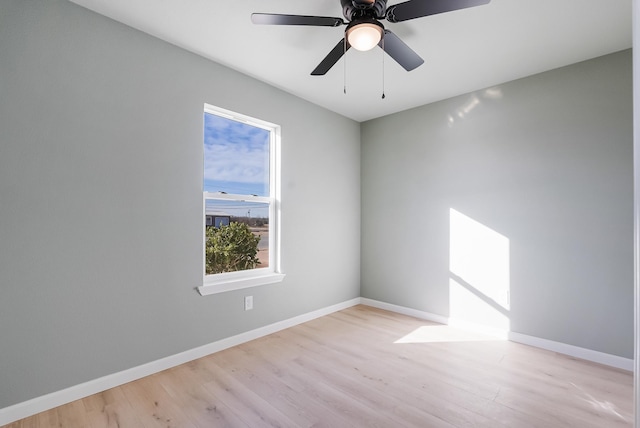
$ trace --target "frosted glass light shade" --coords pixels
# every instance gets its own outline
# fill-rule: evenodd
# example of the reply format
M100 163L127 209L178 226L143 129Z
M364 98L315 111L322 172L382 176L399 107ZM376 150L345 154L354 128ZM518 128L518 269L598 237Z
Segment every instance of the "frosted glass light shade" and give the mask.
M347 30L347 38L350 45L357 50L362 51L368 51L375 47L381 41L383 29L380 26L372 23L362 23L352 27Z

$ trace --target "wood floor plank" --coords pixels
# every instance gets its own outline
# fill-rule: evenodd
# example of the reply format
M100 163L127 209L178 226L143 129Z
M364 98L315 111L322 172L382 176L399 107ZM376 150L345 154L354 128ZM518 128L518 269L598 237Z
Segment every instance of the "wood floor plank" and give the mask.
M34 416L38 421L38 426L45 428L46 427L58 427L62 425L59 423L58 412L56 408L46 411Z
M631 373L520 344L471 333L414 318L364 306L356 306L208 356L11 424L9 428L90 427L94 428L127 427L137 428L172 427L294 427L298 428L345 427L515 428L631 428L633 424L633 377Z
M82 399L90 428L114 428L126 426L143 426L142 422L139 420L135 410L126 398L121 388L114 388Z
M170 428L193 428L197 427L167 393L159 382L159 379L163 376L163 372L120 386L124 394L131 406L136 409L138 418L143 426L149 428L157 427Z
M192 368L197 365L189 363L165 371L159 381L175 401L198 427L236 427L240 428L249 427L227 406L217 397L206 389L202 383L202 378L195 373Z
M89 424L82 400L76 400L64 406L60 406L57 410L59 427L87 427Z
M248 425L252 427L258 426L285 427L295 428L297 425L291 418L270 405L269 401L255 393L252 389L243 384L231 374L227 372L216 364L212 358L206 358L201 361L206 365L206 369L212 374L211 380L204 383L204 387L215 395L224 403L232 409L236 415Z
M286 366L291 363L285 360L280 364L275 364L262 360L262 364L255 364L251 356L241 349L237 347L215 355L215 362L222 368L262 397L266 397L271 405L290 417L299 427L338 426L343 421L334 413L332 409L315 400L301 400L302 392L307 388L299 381L289 382L290 378L281 374L286 371Z

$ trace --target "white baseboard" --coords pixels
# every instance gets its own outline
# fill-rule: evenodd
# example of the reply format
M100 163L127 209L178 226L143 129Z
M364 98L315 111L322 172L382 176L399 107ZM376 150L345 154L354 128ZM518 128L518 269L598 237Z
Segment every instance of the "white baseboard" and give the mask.
M634 360L627 358L575 346L559 342L552 341L522 334L514 332L508 332L508 339L512 341L547 350L567 355L573 357L601 364L628 371L633 372L634 368Z
M246 332L142 365L96 379L4 408L0 410L0 427L24 418L121 385L220 351L303 323L361 303L360 297L347 301Z
M634 368L634 360L562 343L514 332L499 332L468 323L458 321L445 317L427 312L383 302L365 298L361 298L361 304L370 306L442 324L451 325L463 329L471 330L507 339L516 342L585 360L632 372Z
M438 323L448 325L449 323L449 318L427 312L402 306L366 298L361 298L361 304L405 315Z

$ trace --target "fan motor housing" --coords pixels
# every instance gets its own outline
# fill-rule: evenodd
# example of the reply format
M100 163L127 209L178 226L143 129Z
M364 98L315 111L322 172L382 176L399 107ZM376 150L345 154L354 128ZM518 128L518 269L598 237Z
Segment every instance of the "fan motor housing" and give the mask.
M386 11L386 0L340 0L343 8L343 14L348 21L351 21L356 18L363 17L369 17L379 19L384 18Z

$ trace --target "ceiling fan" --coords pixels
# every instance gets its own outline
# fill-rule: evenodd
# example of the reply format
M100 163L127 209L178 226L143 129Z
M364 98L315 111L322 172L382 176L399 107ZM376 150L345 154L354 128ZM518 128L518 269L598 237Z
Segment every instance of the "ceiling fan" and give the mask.
M378 45L407 71L411 71L424 63L423 59L390 30L385 29L380 20L385 19L389 22L394 23L486 4L491 0L411 0L387 7L387 0L340 0L346 22L341 18L313 16L258 13L253 13L251 19L254 24L269 25L292 25L338 27L346 24L345 36L331 51L313 71L310 75L325 75L350 47L362 51L367 51Z

